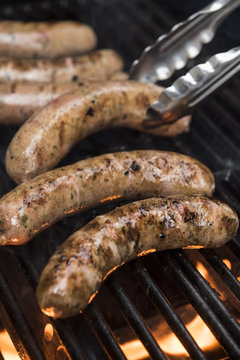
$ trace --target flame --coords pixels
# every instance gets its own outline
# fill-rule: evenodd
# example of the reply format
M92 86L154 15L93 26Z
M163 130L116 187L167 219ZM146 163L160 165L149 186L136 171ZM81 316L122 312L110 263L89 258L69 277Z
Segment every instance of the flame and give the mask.
M111 201L122 197L122 195L114 195L112 196L107 197L104 199L100 200L101 203L108 201Z
M4 359L9 360L20 360L20 358L15 348L7 331L5 329L4 331L0 333L0 350L2 354Z
M105 276L103 277L102 281L103 281L112 273L119 267L123 265L124 263L125 262L121 262L121 263L117 265L107 272Z
M225 265L229 268L230 271L232 269L232 265L230 261L231 260L225 259L223 259L222 262L226 264Z
M53 327L51 323L50 323L46 324L46 325L44 329L44 338L47 339L45 340L49 342L51 341L53 337L54 331Z
M196 315L193 320L186 324L186 328L195 340L200 348L204 351L212 350L218 348L219 345L217 340L208 327L204 322L199 315ZM156 340L161 348L165 353L171 357L178 358L189 358L189 354L180 342L174 333L172 331L170 334L162 335L161 331L160 326L154 330L153 334ZM145 359L149 358L149 354L141 342L139 339L127 342L120 345L122 350L126 356L130 360L138 360ZM209 281L209 274L206 268L199 262L198 262L196 266L197 269L206 280ZM229 260L225 259L225 264L230 267Z
M155 249L151 249L143 251L137 255L138 257L145 256L145 255L158 251Z
M215 348L219 345L215 337L211 332L207 326L198 314L186 327L190 333L196 341L199 347L203 350L210 350ZM164 336L159 343L163 351L169 354L181 356L185 355L187 358L188 353L180 342L174 334L169 334L171 335Z

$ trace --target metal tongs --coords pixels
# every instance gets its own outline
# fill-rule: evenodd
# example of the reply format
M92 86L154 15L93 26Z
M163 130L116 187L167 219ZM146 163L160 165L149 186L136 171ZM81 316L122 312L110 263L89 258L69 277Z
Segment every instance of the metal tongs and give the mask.
M175 25L168 34L160 36L152 46L148 46L143 52L139 60L135 60L130 70L130 78L144 82L156 83L158 81L169 79L176 70L184 68L189 59L195 58L201 51L203 45L210 42L213 38L218 27L227 16L240 5L240 0L216 0L203 9L192 15L184 22ZM226 52L215 54L206 62L193 67L187 74L179 78L169 87L164 90L159 97L158 101L154 103L149 107L146 117L143 122L144 128L153 128L172 123L176 121L181 117L191 113L194 107L229 79L240 70L240 46L232 49Z

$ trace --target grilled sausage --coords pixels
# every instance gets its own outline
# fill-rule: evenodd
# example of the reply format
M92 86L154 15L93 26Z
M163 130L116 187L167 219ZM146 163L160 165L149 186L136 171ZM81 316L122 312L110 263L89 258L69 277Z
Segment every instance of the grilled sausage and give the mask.
M41 57L52 58L62 56L78 55L91 50L96 46L96 35L92 28L87 25L71 21L51 22L31 22L9 21L0 21L0 55L18 58L37 58Z
M102 50L93 51L89 54L76 57L71 57L56 59L16 59L4 57L0 58L0 81L21 82L51 82L55 83L84 81L94 79L101 80L105 80L114 73L122 70L123 62L120 56L115 51L108 49L104 49Z
M35 112L59 96L65 93L78 88L84 84L80 83L74 82L56 84L52 83L38 83L0 83L0 124L13 125L21 125ZM123 78L126 74L120 72L111 75L110 79L117 77L119 79ZM91 80L94 81L93 77Z
M145 198L159 195L180 194L211 194L214 188L214 178L209 169L196 160L181 154L167 152L144 150L101 155L97 157L80 161L74 164L50 171L35 178L30 181L20 185L1 198L0 203L0 244L5 245L23 244L43 230L60 219L67 216L115 199L124 199ZM53 144L52 151L56 150Z
M6 155L6 169L10 177L18 183L26 181L56 166L58 162L62 159L77 142L92 133L107 127L124 126L140 130L145 131L141 124L145 116L146 111L150 104L156 101L163 89L158 86L132 81L110 81L108 82L89 84L82 87L75 91L70 92L59 97L35 114L21 127L12 140L8 148ZM169 135L169 127L161 126L161 127L148 131L157 135ZM174 129L179 125L175 124ZM189 124L189 117L187 121Z
M37 291L38 300L43 312L50 316L59 317L66 317L76 315L86 307L98 290L102 282L112 270L130 260L154 251L179 248L219 247L232 238L236 233L238 225L238 218L236 213L224 203L204 197L188 197L153 198L133 203L117 208L106 214L97 217L69 237L58 249L52 257L41 275Z

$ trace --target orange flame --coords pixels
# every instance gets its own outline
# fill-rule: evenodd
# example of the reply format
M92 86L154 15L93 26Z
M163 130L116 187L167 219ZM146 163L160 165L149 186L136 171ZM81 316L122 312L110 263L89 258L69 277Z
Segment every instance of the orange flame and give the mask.
M20 360L20 358L15 348L7 331L5 329L4 331L0 333L0 350L2 354L4 359L9 360Z
M111 201L122 197L122 195L114 195L112 196L107 197L104 199L100 200L101 203L108 201Z
M187 329L193 337L199 346L203 351L207 351L216 349L219 345L217 340L204 322L198 314L197 316L186 325ZM164 335L161 334L160 326L159 324L159 329L155 329L153 334L159 345L163 351L171 357L185 359L189 358L189 355L174 333L172 331L170 334ZM137 340L130 341L120 345L122 350L126 356L130 360L138 360L145 359L149 358L149 354L141 342L137 338ZM208 271L199 261L196 267L201 274L209 281ZM231 268L230 262L224 261L227 266Z

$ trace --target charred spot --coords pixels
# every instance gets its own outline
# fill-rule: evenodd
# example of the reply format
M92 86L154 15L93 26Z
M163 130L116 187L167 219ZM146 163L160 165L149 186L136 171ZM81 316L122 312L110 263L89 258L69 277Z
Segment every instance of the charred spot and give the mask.
M146 216L145 211L146 210L142 207L139 208L139 212L140 212L142 216Z
M140 167L137 163L136 165L136 161L133 161L130 168L132 169L130 170L137 171L141 168Z
M162 233L160 233L159 237L163 239L164 237L165 239L165 235Z
M12 154L10 157L11 160L15 158L14 157Z
M149 164L154 165L152 161L148 161Z
M129 173L128 169L127 171L124 172L124 175L128 175Z
M66 260L66 256L64 255L62 255L59 260L59 262L62 262Z
M72 78L72 82L77 82L78 80L78 76L76 75L75 74Z
M173 200L173 204L177 206L179 205L179 202L175 200L174 202Z
M125 235L126 230L124 225L122 228L122 233L124 233Z
M95 99L92 99L91 102L93 104L97 103L96 102Z
M80 87L84 85L84 83L82 82L78 82L78 86Z
M191 221L192 221L196 218L197 214L193 212L189 212L186 208L185 211L184 221L185 223Z
M60 265L58 264L54 266L54 270L59 270L60 269Z
M83 169L81 168L77 168L77 171L83 171Z
M29 207L30 205L30 201L28 199L24 199L24 201L23 201L26 206Z
M106 166L109 167L111 163L111 160L107 158L105 159L106 163Z
M85 115L93 117L91 116L94 116L94 112L92 107L89 107Z

